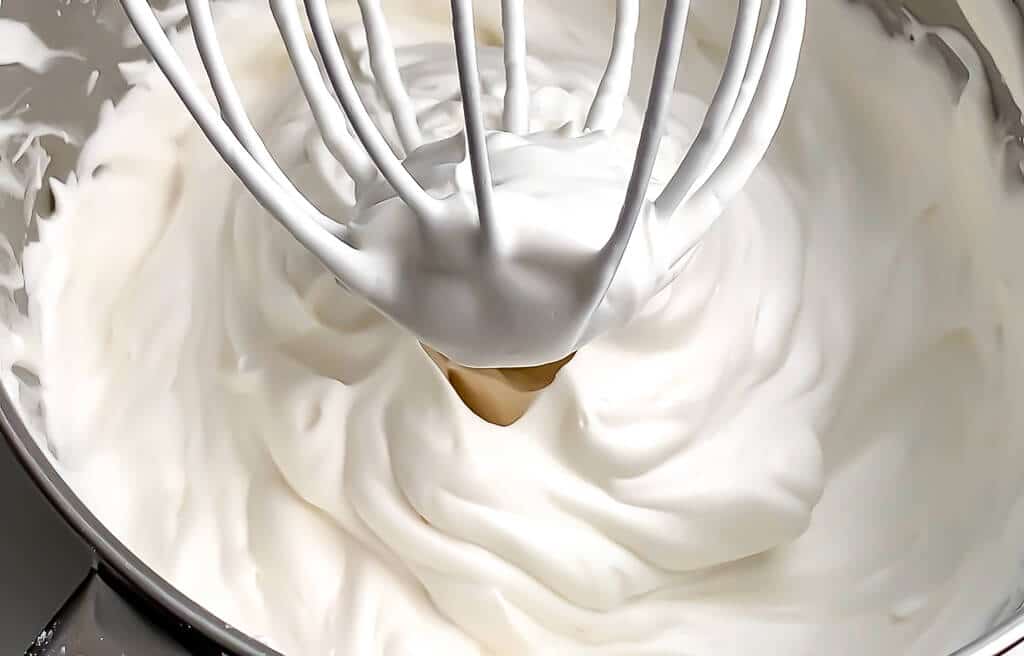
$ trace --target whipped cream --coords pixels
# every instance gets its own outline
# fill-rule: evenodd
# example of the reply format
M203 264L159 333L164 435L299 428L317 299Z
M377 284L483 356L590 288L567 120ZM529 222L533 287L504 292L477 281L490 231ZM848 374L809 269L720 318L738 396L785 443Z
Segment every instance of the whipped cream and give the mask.
M628 324L596 337L576 354L521 419L507 428L487 424L465 407L413 335L335 283L333 276L258 205L215 154L155 67L132 67L129 94L107 110L82 151L74 178L52 185L57 208L23 258L33 330L12 348L42 379L48 446L59 468L90 508L153 568L222 618L285 653L503 655L884 654L935 655L963 645L1016 603L1024 520L1020 505L1022 358L1021 181L1007 175L1004 137L993 127L991 95L977 54L953 33L937 33L972 75L961 87L923 27L913 25L914 41L888 38L870 10L839 0L810 3L803 60L786 116L768 158L681 264L676 279L642 306ZM281 167L321 212L344 219L354 199L351 181L330 156L301 96L269 11L260 3L221 3L217 28L241 95ZM582 1L527 4L530 130L584 126L607 55L614 5ZM398 64L425 140L443 139L463 129L446 2L389 3ZM678 91L656 178L670 172L703 118L732 33L733 11L709 0L695 3ZM593 146L607 172L630 166L661 12L646 2L638 19L640 54L620 130ZM501 126L505 84L498 3L481 4L477 16L486 121ZM361 26L350 26L351 6L337 2L337 26L365 90L371 70ZM372 115L398 140L384 101L366 93ZM193 72L200 64L188 32L172 38ZM638 229L633 242L656 257L660 241ZM523 177L539 195L548 178ZM567 223L590 218L567 210Z
M657 64L641 131L620 121L631 75L640 0L618 2L611 51L584 125L531 132L528 125L505 126L530 120L522 5L502 5L502 32L512 37L502 47L505 88L501 123L509 132L486 133L472 3L453 2L451 11L464 129L448 138L422 134L399 72L386 20L378 1L358 1L369 66L377 86L357 91L324 2L307 4L308 23L322 57L322 67L309 49L302 16L292 0L270 0L269 6L325 144L354 186L354 199L339 224L310 203L280 169L251 125L223 58L208 0L186 0L200 55L214 85L220 116L205 99L145 0L126 0L123 4L132 24L211 142L260 203L347 287L430 346L461 364L477 368L545 366L570 356L597 335L629 322L652 296L671 282L703 232L742 187L767 150L784 111L798 63L806 10L805 0L769 2L758 25L760 3L746 3L740 11L721 82L697 136L662 184L651 184L670 107L690 3L671 3L664 13ZM384 102L398 134L388 145L361 100L372 94ZM607 144L609 132L633 140L634 158ZM646 237L629 242L637 227ZM542 78L541 84L567 87Z

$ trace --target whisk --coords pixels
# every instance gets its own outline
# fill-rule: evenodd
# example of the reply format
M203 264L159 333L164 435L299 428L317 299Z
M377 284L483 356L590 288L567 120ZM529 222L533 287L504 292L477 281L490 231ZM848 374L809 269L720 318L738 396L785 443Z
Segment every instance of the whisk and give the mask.
M356 211L372 218L384 211L415 224L422 235L445 235L443 239L422 239L413 252L386 253L361 245L360 221L343 224L325 215L298 191L270 154L249 118L229 73L217 38L210 0L185 0L193 34L220 111L212 105L187 71L146 0L120 0L136 32L212 144L260 204L327 267L344 287L359 295L436 350L469 367L526 367L562 360L611 325L629 318L607 307L607 297L640 216L662 220L711 222L687 216L686 207L699 207L712 220L747 181L767 151L782 118L800 57L807 0L739 0L732 40L721 77L701 127L673 176L655 198L648 197L652 174L670 110L690 8L689 0L666 0L655 66L635 159L615 225L601 247L572 257L552 257L525 273L514 247L502 235L508 212L491 176L492 138L496 132L526 135L529 127L529 95L524 0L501 0L504 66L507 75L501 131L485 130L472 0L451 0L451 15L465 129L463 138L472 174L472 194L433 195L421 184L412 161L427 151L399 71L381 0L357 0L367 37L370 68L407 152L404 159L389 145L362 102L331 23L326 0L303 0L306 22L296 0L268 0L296 75L327 149L356 183ZM640 0L617 0L613 35L606 66L586 122L586 132L614 131L626 103L640 13ZM469 231L440 230L453 224L472 226ZM312 31L313 45L307 40L306 23ZM410 257L420 264L410 270Z

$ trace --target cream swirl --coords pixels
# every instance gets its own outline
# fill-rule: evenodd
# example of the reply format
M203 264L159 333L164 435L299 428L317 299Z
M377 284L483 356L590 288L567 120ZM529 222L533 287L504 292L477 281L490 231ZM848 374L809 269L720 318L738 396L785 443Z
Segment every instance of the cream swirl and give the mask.
M240 189L153 68L139 72L132 91L106 114L82 153L76 181L56 187L58 211L26 255L27 286L42 338L40 359L50 437L63 472L97 514L153 567L211 610L283 651L300 654L549 654L610 655L941 653L972 637L1013 593L1021 523L1015 520L1021 423L1014 399L1021 388L1020 266L999 245L1021 211L1021 199L1004 191L983 77L974 76L958 100L924 38L914 45L886 38L867 11L838 0L811 5L807 49L789 113L770 157L665 288L629 323L584 347L521 420L505 429L484 423L464 407L415 339L345 290ZM352 191L315 132L265 8L225 2L219 24L233 73L270 148L303 192L328 214L342 216ZM612 3L543 3L530 13L532 112L538 131L581 124L596 88ZM395 24L401 68L425 138L455 135L462 125L452 51L429 44L444 39L444 10L414 2ZM700 2L662 170L671 170L698 121L732 23L724 7ZM629 163L639 115L629 107L620 134L600 146L610 168ZM504 78L496 52L482 57L487 120L499 121ZM358 29L341 29L344 43L368 68ZM657 253L659 236L639 232L637 252ZM192 68L199 66L187 33L174 39ZM496 15L480 14L482 35L499 33ZM390 124L378 101L367 93L375 117ZM655 11L640 21L649 43ZM970 67L974 54L949 41ZM551 23L562 10L579 20Z

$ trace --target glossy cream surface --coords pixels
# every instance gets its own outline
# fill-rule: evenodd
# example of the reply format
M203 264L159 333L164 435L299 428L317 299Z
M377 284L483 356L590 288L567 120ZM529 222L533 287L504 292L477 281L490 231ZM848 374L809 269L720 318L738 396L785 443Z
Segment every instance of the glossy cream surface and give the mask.
M954 650L1016 605L1024 518L1019 507L1024 286L1022 188L992 119L992 97L976 54L955 34L910 25L910 38L889 38L869 9L841 0L811 0L801 66L785 119L767 159L684 261L679 275L628 323L586 344L520 420L507 428L486 424L465 407L414 337L338 285L330 273L258 206L214 153L156 69L126 67L131 87L85 143L73 179L53 185L57 208L23 258L31 324L3 357L39 373L49 448L62 473L97 515L153 568L218 616L287 654L406 655L736 656L749 654L933 656ZM259 3L225 3L217 24L238 88L279 164L318 207L343 222L353 188L318 136L267 9ZM555 130L584 123L607 53L614 2L528 2L532 130ZM446 2L387 2L403 76L425 138L447 137L462 128ZM731 36L733 13L727 3L696 1L672 123L656 178L664 181L699 126ZM614 178L630 166L660 13L644 3L633 97L618 133L596 143L594 171ZM489 125L499 125L504 84L497 3L477 3L484 88ZM358 60L364 86L369 70L348 2L334 3L343 44ZM961 86L933 39L940 37L971 75ZM189 34L174 38L191 68L200 69ZM374 115L394 134L382 104L367 93ZM549 179L521 179L541 199ZM635 242L656 251L659 241L640 231ZM585 224L589 216L567 210L565 221Z

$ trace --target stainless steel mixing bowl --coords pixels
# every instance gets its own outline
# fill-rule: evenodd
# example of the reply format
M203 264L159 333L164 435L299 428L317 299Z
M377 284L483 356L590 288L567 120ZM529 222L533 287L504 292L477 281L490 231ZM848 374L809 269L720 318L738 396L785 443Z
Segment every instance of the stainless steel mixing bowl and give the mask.
M254 639L230 627L184 596L139 560L96 519L58 475L43 450L47 442L37 403L38 381L27 371L15 367L14 389L0 388L0 428L17 457L63 518L95 551L94 569L30 648L28 654L108 656L210 654L265 655L274 653ZM117 0L3 0L0 4L0 17L27 22L49 46L83 53L84 60L62 59L43 74L0 63L0 105L6 115L20 112L22 121L62 125L72 137L71 144L54 135L41 138L50 161L21 162L45 168L45 177L64 178L74 165L81 137L94 127L103 100L118 98L126 88L117 63L138 59L146 53L122 40L125 21ZM998 125L1010 137L1008 143L1024 152L1024 129L1020 111L993 60L954 0L849 0L859 2L877 14L880 28L902 39L908 15L928 25L954 27L974 44L987 68ZM1024 655L1024 617L1019 612L1008 619L996 620L988 633L956 652L954 656L993 656L1010 653L1017 644ZM0 235L8 240L16 257L34 236L35 220L25 213L26 197L6 195L0 184ZM0 321L7 318L6 312L25 311L24 292L0 287ZM36 213L45 215L53 203L44 183L37 196L26 199ZM1024 0L983 0L1012 4L1014 20L1021 20L1017 32L1024 35ZM0 143L0 157L10 157L21 143ZM951 75L957 75L956 62L951 62Z

